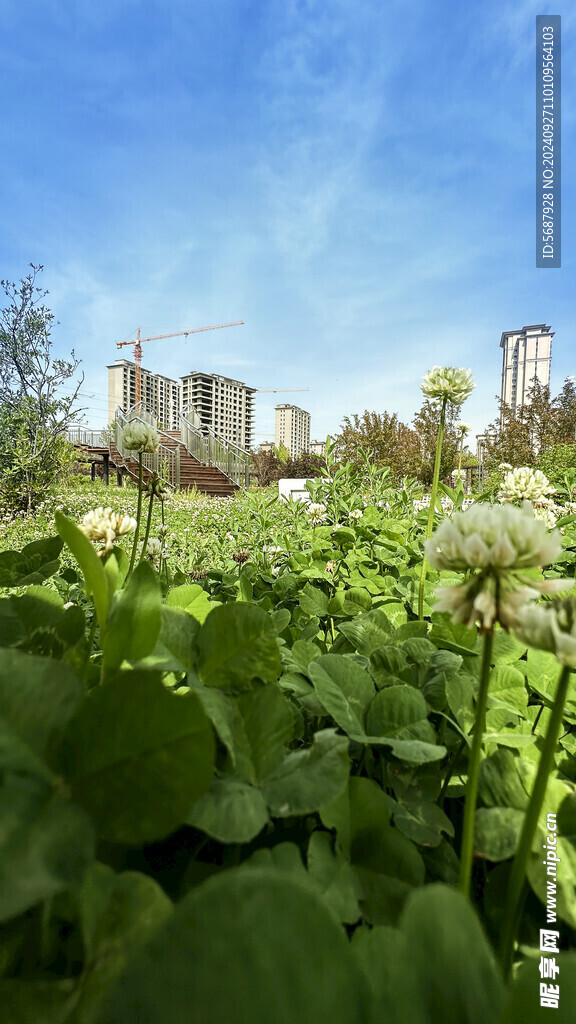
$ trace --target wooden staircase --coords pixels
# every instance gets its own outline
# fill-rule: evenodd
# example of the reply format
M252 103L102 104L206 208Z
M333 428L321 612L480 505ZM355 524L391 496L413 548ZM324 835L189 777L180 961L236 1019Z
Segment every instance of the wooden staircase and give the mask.
M169 448L179 447L180 461L180 489L189 489L196 487L199 491L214 496L230 496L238 491L239 487L217 468L213 466L203 465L190 454L181 440L181 433L178 429L173 431L163 431L161 436L164 447Z
M194 458L187 450L181 439L180 431L163 431L161 435L161 443L166 448L179 449L180 467L180 490L196 488L199 492L214 496L226 497L234 494L239 490L238 486L216 467L204 465ZM137 454L133 459L123 459L112 439L110 446L110 454L111 462L117 469L124 468L133 480L138 480ZM149 478L150 472L144 467L143 474L144 481Z

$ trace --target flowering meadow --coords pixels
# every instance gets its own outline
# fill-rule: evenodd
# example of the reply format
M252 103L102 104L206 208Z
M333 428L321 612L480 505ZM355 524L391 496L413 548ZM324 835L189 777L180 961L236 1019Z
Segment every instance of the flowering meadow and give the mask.
M526 467L503 467L496 498L448 487L435 476L428 496L412 481L393 482L387 469L336 464L328 448L324 475L308 483L309 503L279 500L274 489L247 491L229 499L170 493L156 477L137 489L87 485L58 491L34 516L3 520L0 529L0 747L4 785L0 795L0 1001L7 1021L46 1024L271 1024L507 1024L573 1020L576 1013L576 652L576 515L569 498ZM422 386L438 402L463 402L473 387L469 371L435 367ZM155 440L132 431L145 450Z

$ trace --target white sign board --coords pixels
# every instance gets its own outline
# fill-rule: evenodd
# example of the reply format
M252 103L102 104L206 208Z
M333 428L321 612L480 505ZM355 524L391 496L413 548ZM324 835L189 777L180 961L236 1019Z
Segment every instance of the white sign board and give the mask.
M285 478L278 481L279 493L279 497L288 500L299 500L309 504L311 499L309 494L305 487L307 479L289 478Z

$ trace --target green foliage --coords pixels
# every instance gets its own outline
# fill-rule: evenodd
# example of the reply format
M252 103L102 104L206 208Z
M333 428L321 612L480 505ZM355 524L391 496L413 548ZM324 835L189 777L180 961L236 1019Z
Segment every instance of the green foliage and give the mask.
M574 461L567 448L573 447L576 428L576 387L572 378L567 378L559 395L552 399L549 387L543 385L534 377L528 392L528 402L514 412L506 404L501 402L499 416L486 430L483 443L485 466L489 472L494 471L500 463L505 462L515 467L538 465L555 484L558 478L556 470L562 471L565 461L574 466Z
M37 274L44 268L31 265L32 272L17 285L5 281L1 282L10 304L0 313L0 426L2 473L0 480L0 496L5 506L15 509L23 508L32 509L42 499L57 476L62 476L77 459L75 448L64 439L64 433L75 408L80 384L76 385L70 397L62 397L61 386L73 377L79 365L72 352L72 362L52 358L50 335L54 316L41 302L45 295L35 284Z
M336 443L335 451L339 459L349 461L359 467L362 463L361 449L370 450L373 462L378 467L389 466L395 478L399 479L413 470L410 461L410 452L414 450L415 439L412 431L394 414L370 412L366 409L362 415L355 414L351 417L344 417Z
M544 450L538 456L537 465L544 473L553 485L560 489L570 500L574 491L574 479L576 475L576 443L569 444L555 444Z
M322 460L320 456L310 453L301 453L293 459L285 445L280 445L278 449L260 449L252 454L252 471L260 486L266 486L282 478L313 478L320 474L322 467Z
M434 461L440 414L439 404L426 400L414 417L411 429L399 420L397 414L380 413L365 411L362 416L345 417L339 434L335 440L334 450L339 458L348 460L356 467L361 466L366 458L365 452L370 452L370 459L375 467L388 467L395 482L411 475L428 486L432 480ZM456 465L460 436L453 427L459 415L459 407L449 404L446 411L446 423L440 470L440 478L447 476Z
M280 505L270 494L203 506L196 520L181 498L167 504L176 553L167 579L143 560L130 575L121 546L100 557L75 524L76 515L57 513L57 535L0 556L0 855L0 998L7 1021L47 1024L99 1024L104 1021L298 1022L506 1024L516 1019L540 1021L537 934L547 919L539 832L528 869L530 891L516 958L529 964L510 985L503 982L496 955L502 923L502 901L552 705L558 673L553 655L531 650L500 630L494 639L485 751L480 770L472 904L455 891L462 833L463 798L480 674L482 637L430 609L438 574L430 571L423 621L414 614L421 561L422 517L412 512L413 487L396 488L364 451L359 467L340 463L329 445L323 474L310 489L327 507L325 522L314 527L301 506ZM571 683L545 807L557 814L562 858L557 870L561 1011L569 1021L576 1007L572 976L576 936L575 683ZM205 579L192 581L182 569L187 528L194 522L194 559L201 541L211 544ZM567 523L562 572L574 572L576 538ZM247 544L246 562L231 556Z

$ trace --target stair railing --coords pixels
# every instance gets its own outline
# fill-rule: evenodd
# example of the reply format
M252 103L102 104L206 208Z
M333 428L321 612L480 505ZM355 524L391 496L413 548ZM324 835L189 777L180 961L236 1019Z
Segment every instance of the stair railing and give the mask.
M181 440L188 452L199 462L203 465L209 465L209 460L207 440L201 430L187 418L184 414L180 413L179 420Z
M198 414L192 409L187 409L186 414L180 413L180 420L181 438L187 449L198 461L205 465L211 465L220 470L227 478L240 487L247 487L249 483L251 454L234 443L224 438L207 425L201 427L191 422L192 417L199 423Z

